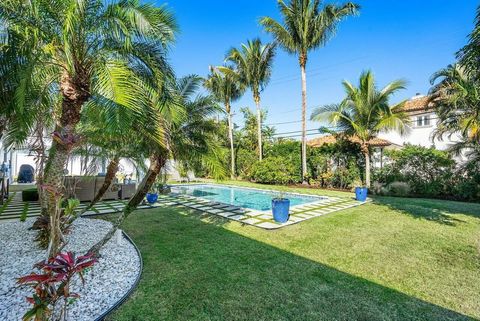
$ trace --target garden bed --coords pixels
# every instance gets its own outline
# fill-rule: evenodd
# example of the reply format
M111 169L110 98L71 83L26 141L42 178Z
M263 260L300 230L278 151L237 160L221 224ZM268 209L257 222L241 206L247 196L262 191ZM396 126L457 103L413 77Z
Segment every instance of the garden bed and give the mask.
M123 299L135 285L141 272L141 259L135 247L124 235L119 241L115 236L101 251L99 261L85 276L85 287L77 278L72 285L72 290L80 295L80 298L69 307L69 320L82 321L97 319ZM17 287L16 278L30 273L34 264L45 258L47 251L40 249L34 241L35 232L27 229L32 225L33 219L25 222L12 222L0 224L0 239L9 241L9 247L3 247L0 259L0 307L0 320L20 320L29 307L24 297L31 295L31 289L27 287ZM84 254L88 249L105 235L112 224L103 220L85 219L80 218L74 222L70 233L66 236L67 244L64 250Z

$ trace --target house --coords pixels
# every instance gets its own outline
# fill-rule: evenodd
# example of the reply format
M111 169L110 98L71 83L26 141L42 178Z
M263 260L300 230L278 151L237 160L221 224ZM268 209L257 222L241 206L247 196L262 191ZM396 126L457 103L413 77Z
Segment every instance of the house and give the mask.
M458 137L453 136L451 137L446 136L441 140L437 138L434 138L434 133L437 127L439 121L429 97L418 94L406 102L403 109L406 112L410 119L409 131L405 134L403 136L396 132L388 132L380 133L378 137L389 141L397 145L402 146L406 144L419 145L425 147L429 147L433 146L437 149L442 150L446 150L454 143L458 141Z
M0 139L0 168L8 168L7 176L10 180L10 183L16 182L20 167L23 165L31 165L36 171L37 165L35 155L28 146L19 146L9 149L5 148L2 141ZM100 173L105 173L108 160L104 159L93 160L83 156L73 156L68 159L65 169L65 173L72 176L93 175ZM118 172L133 179L138 180L138 174L142 177L142 172L137 172L137 169L133 163L127 159L121 159ZM171 160L167 162L164 170L169 178L175 180L180 180L184 179L176 168L175 162ZM186 179L194 179L194 174L189 172ZM46 140L49 146L51 140ZM146 160L146 165L148 168L148 160Z
M407 144L418 145L425 147L434 147L440 150L447 150L450 146L459 141L460 137L453 135L450 137L444 135L443 139L434 138L434 133L439 122L432 103L429 96L417 94L405 103L403 109L408 115L410 122L407 132L403 135L393 131L387 132L382 132L375 138L370 141L370 146L373 146L372 163L372 167L383 167L384 161L383 153L385 149L398 149ZM307 141L307 144L312 147L319 147L325 144L333 143L337 140L331 135L327 135ZM359 140L354 138L350 141L355 142Z

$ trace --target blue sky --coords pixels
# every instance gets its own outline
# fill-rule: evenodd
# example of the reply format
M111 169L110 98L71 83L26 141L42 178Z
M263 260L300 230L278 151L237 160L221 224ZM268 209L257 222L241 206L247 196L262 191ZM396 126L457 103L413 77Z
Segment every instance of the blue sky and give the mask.
M454 61L454 53L466 43L468 34L472 29L477 1L471 0L454 1L450 0L373 0L359 1L362 8L359 16L349 18L340 24L337 35L324 47L310 54L307 69L308 103L309 115L316 106L340 101L343 96L341 81L345 79L355 83L363 69L371 69L375 73L378 83L382 86L395 79L402 78L408 80L408 88L397 95L394 100L406 99L418 93L427 93L429 88L429 79L432 73ZM259 18L266 15L279 19L276 0L209 0L201 1L171 0L166 3L175 13L181 29L178 40L171 53L170 60L179 76L194 73L205 77L208 72L208 66L221 64L228 49L256 36L270 42L271 38L258 24ZM301 95L300 72L296 58L279 50L276 57L270 85L262 92L262 107L268 110L267 124L296 121L301 119ZM255 108L251 94L247 92L243 98L233 104L236 124L241 125L243 120L238 111L242 107ZM275 125L278 133L300 131L301 123ZM317 128L318 124L309 122L308 129ZM166 2L157 0L158 5Z

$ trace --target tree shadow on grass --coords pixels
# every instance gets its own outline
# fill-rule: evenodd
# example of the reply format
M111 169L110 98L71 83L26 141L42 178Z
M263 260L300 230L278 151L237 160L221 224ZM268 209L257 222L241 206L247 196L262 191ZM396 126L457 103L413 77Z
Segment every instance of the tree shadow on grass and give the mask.
M130 217L124 227L140 248L144 261L144 269L141 282L133 295L109 320L121 321L178 320L329 320L473 320L466 316L374 283L240 235L221 227L227 220L221 219L211 224L188 210L163 208L157 210L139 211Z
M467 203L430 199L405 198L387 197L374 197L373 200L374 204L387 206L391 209L404 213L418 219L424 219L442 224L453 226L460 223L464 223L466 221L454 216L461 214L478 218L480 218L480 204L472 203Z

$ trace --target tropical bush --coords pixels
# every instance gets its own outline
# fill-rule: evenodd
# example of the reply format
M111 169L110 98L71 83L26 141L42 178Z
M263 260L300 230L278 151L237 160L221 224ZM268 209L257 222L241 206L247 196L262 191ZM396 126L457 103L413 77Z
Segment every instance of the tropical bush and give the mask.
M301 174L299 164L297 164L290 159L285 157L276 156L272 156L257 162L252 166L251 172L249 178L255 182L267 184L289 184L301 182Z
M343 189L353 188L355 185L362 185L362 182L360 178L360 170L357 164L353 161L349 161L346 165L342 167L338 167L333 173L331 180L331 187Z
M333 188L348 189L361 184L363 178L364 162L359 145L345 140L340 140L335 143L323 145L319 148L309 148L308 153L308 166L310 170L310 174L313 180L313 183L325 188Z
M402 150L386 152L390 162L381 169L376 171L374 176L376 181L371 190L374 194L398 196L415 196L452 199L466 201L480 201L480 163L472 161L461 166L455 162L449 152L436 150L434 147L428 148L419 146L407 145Z
M457 182L454 187L454 194L458 200L475 201L480 201L480 164L473 162L463 167L456 173L455 177Z
M386 191L388 195L404 197L409 195L410 191L410 185L404 182L394 182L392 183L391 183L387 186Z
M403 182L409 185L412 195L431 197L438 197L451 194L452 190L452 178L455 168L455 163L451 156L448 152L438 150L433 147L427 148L419 146L407 145L401 150L388 151L386 154L391 162L375 173L375 180L381 183L389 185L394 182Z
M22 201L27 202L37 201L39 200L39 196L37 188L29 188L31 189L26 189L22 191Z
M32 319L39 320L49 320L52 315L58 315L60 320L67 320L67 308L80 295L70 291L70 287L71 281L74 276L78 275L83 283L83 274L86 269L92 267L96 261L92 254L76 257L74 253L70 252L65 253L60 253L55 257L50 258L35 265L35 268L39 269L40 273L34 273L21 277L17 280L17 284L30 286L33 290L32 297L27 297L27 301L33 306L23 315L23 320L27 321Z

